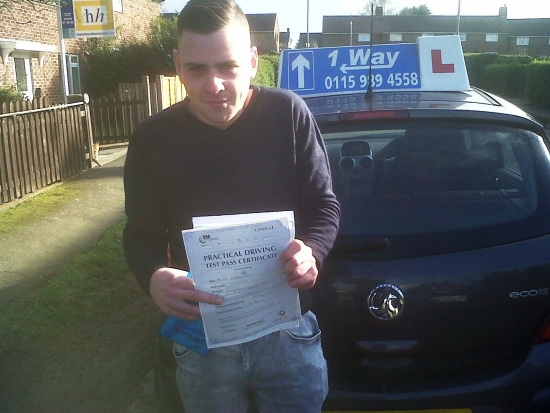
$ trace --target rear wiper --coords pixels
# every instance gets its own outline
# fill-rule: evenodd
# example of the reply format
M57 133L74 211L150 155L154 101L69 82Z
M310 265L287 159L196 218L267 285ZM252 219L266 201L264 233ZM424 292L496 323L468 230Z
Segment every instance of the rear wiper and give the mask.
M339 251L360 252L372 251L381 252L387 251L389 247L389 240L386 238L360 238L344 239L338 238L334 245L334 249Z

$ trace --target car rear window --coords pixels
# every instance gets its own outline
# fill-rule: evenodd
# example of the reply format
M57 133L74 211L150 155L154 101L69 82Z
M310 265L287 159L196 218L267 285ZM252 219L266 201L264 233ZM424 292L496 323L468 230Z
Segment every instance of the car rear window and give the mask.
M463 123L423 121L391 124L345 123L320 126L329 155L333 177L333 186L342 208L340 239L389 238L389 254L402 256L454 251L502 244L548 233L548 220L539 213L546 202L541 194L548 192L541 178L548 173L548 156L541 137L529 131L504 126Z

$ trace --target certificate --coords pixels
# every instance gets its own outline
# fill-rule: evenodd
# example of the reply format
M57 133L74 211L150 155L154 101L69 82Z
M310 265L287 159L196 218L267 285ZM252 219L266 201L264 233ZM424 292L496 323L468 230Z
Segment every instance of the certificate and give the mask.
M287 248L294 236L294 227L293 216L290 220L286 212L268 216L277 218L259 221L255 214L239 216L238 221L250 222L237 224L234 218L229 219L228 223L216 216L211 223L195 223L198 228L182 232L190 267L197 290L203 291L218 295L224 298L223 304L218 306L200 303L200 307L208 349L247 342L278 330L297 326L301 317L298 291L288 285L286 276L283 272L284 262L280 260L281 253Z

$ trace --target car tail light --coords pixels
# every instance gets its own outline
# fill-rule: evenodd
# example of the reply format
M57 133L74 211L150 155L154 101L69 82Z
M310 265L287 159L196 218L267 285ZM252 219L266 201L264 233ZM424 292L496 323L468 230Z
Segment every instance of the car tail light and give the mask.
M535 341L535 344L540 344L548 342L550 342L550 315L546 317L546 321L545 322L542 326L541 332L539 336Z
M549 342L550 340L550 322L548 322L545 327L541 335L537 341L537 344L540 344L544 342Z
M367 111L347 112L343 112L339 113L339 120L342 121L367 120L378 119L409 118L409 111L401 109L399 110L383 110Z

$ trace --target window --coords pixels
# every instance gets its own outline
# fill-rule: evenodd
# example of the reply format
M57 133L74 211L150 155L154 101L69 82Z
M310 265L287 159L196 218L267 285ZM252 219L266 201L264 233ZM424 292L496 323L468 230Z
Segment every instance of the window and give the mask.
M30 59L27 57L14 57L15 75L16 86L18 90L22 92L25 98L25 99L33 100L33 85L31 71Z
M486 42L498 42L498 34L486 34Z
M518 37L516 40L516 45L519 46L528 46L529 44L529 37Z
M358 36L358 41L361 42L367 42L367 43L371 41L370 34L371 33L359 33Z
M460 33L459 35L461 42L466 42L466 33Z
M342 213L339 236L351 239L373 234L386 237L398 236L401 242L409 237L407 242L416 243L428 234L442 240L441 245L430 247L450 251L460 245L465 249L478 242L485 246L494 245L504 240L493 237L497 228L516 228L504 231L511 237L507 241L528 236L526 232L537 227L536 210L544 210L543 188L537 184L537 175L544 175L544 170L536 167L537 159L541 153L541 138L529 131L490 124L439 122L419 120L410 123L365 125L322 125L321 129L331 164L333 187L341 205ZM370 151L361 149L360 145L369 147ZM343 145L352 145L346 152ZM478 236L465 235L474 233Z
M113 10L116 12L122 13L123 11L123 7L122 0L113 0Z
M80 74L79 67L79 55L72 55L68 54L66 57L68 85L69 87L69 94L81 94Z
M402 40L402 33L390 33L390 41L393 42L401 42Z

